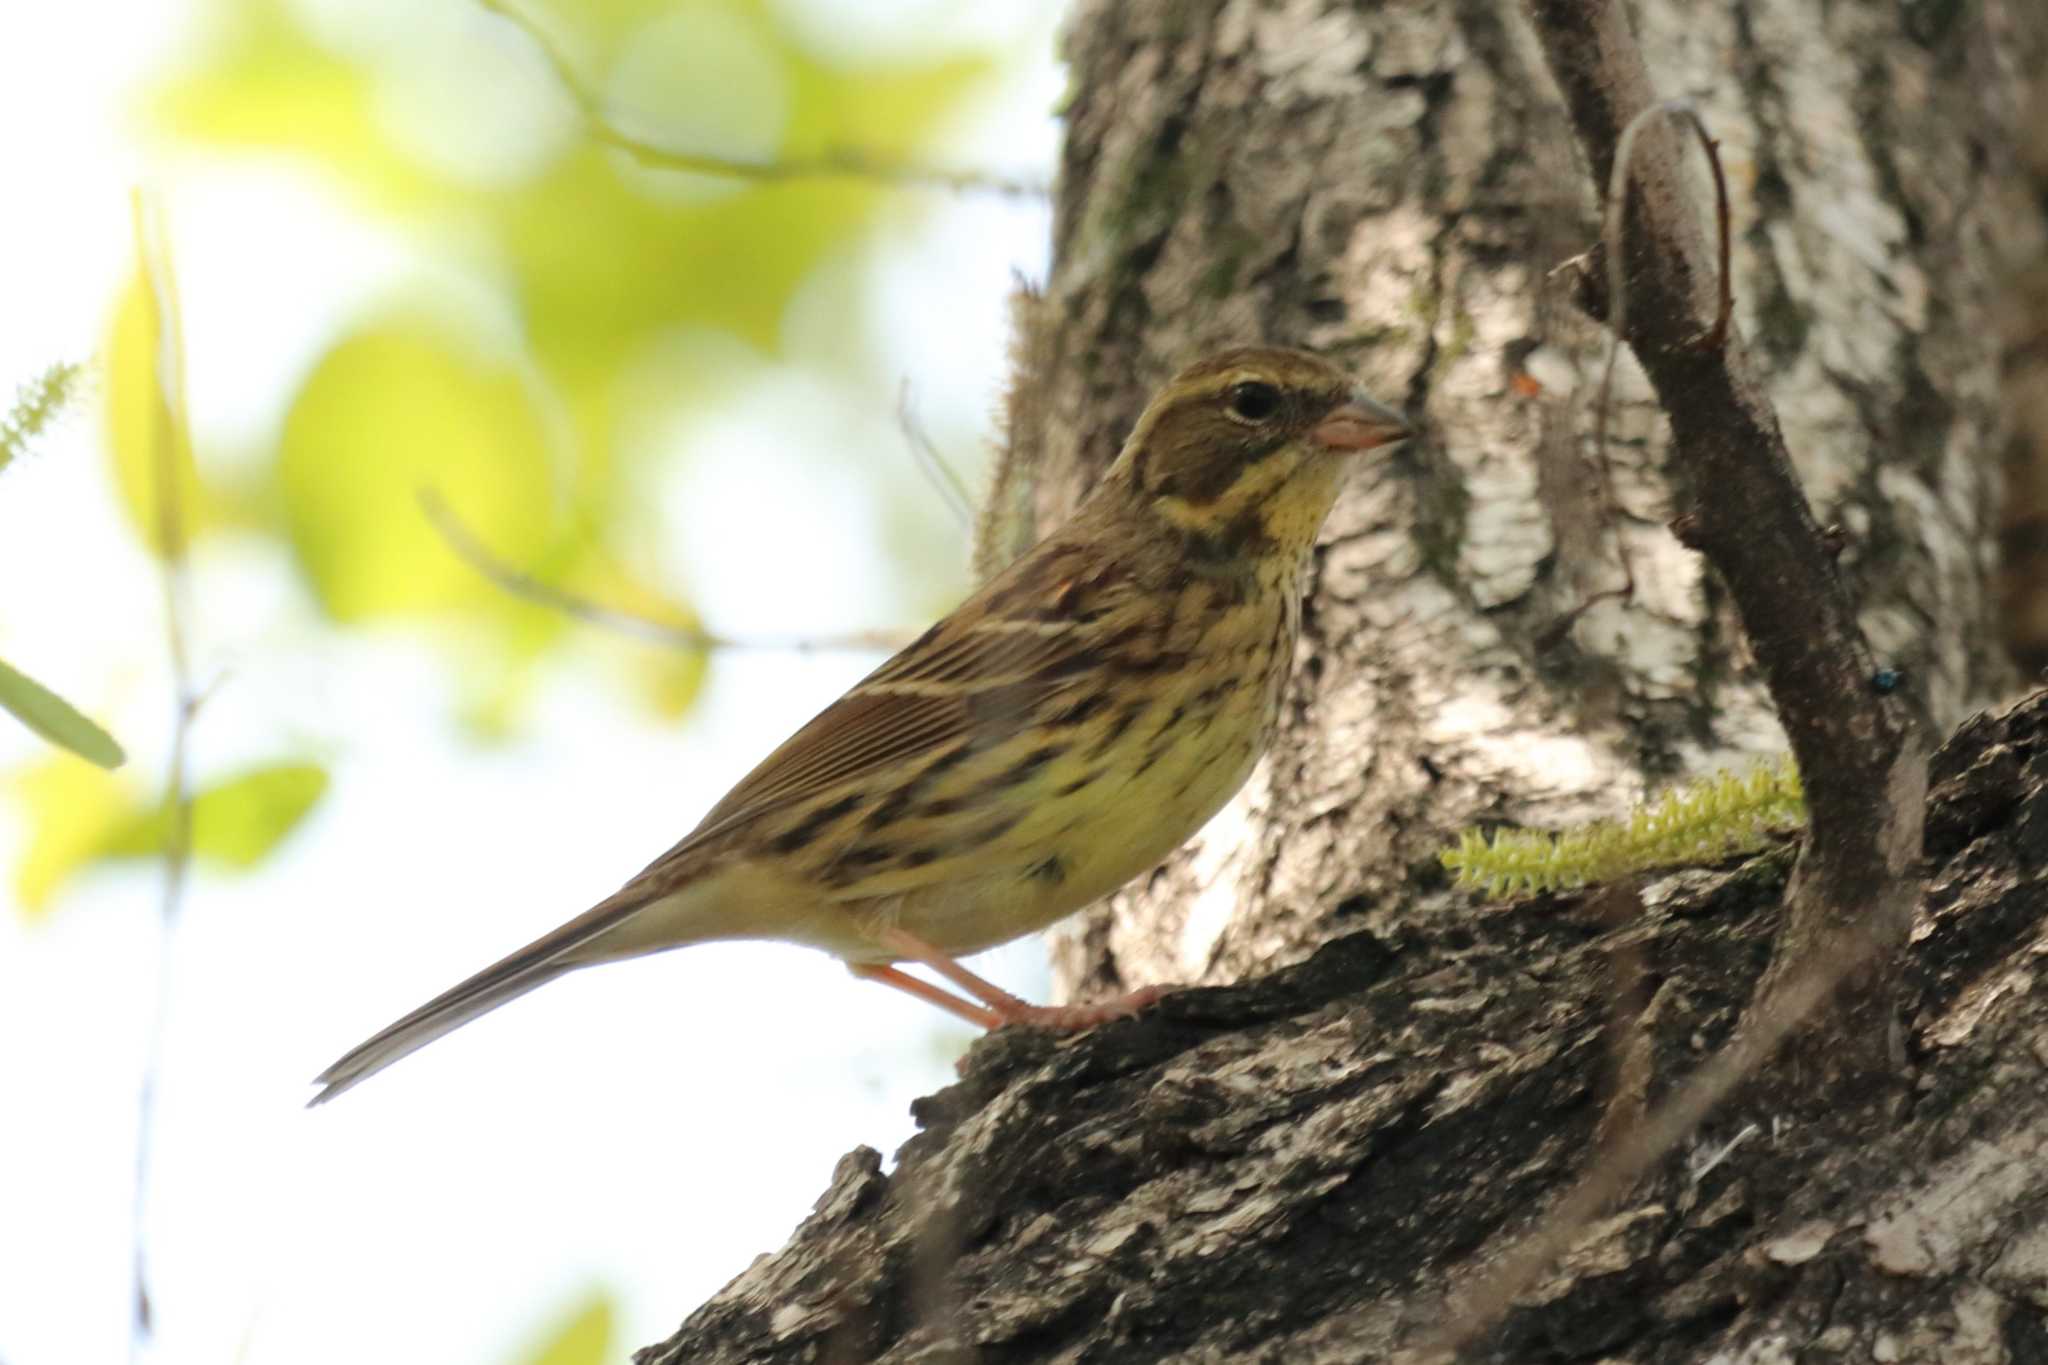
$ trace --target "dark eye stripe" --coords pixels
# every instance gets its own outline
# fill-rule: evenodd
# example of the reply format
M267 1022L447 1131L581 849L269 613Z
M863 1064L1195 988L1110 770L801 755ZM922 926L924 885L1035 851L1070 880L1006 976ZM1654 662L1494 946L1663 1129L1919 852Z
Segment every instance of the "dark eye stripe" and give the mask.
M1134 452L1129 474L1134 490L1147 497L1169 497L1199 506L1215 502L1249 469L1287 448L1322 410L1342 400L1349 389L1333 389L1321 373L1305 379L1260 366L1258 353L1239 353L1183 374L1179 383L1154 400L1159 410L1149 414L1144 440Z

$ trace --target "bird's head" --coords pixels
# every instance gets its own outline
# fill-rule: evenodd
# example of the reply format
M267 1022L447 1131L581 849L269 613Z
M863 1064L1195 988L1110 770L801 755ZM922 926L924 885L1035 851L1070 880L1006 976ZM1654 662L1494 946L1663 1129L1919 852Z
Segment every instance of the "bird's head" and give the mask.
M1146 407L1104 483L1134 501L1168 533L1186 544L1194 561L1222 566L1278 555L1294 560L1313 542L1353 456L1399 442L1411 434L1403 416L1367 395L1341 370L1314 354L1279 347L1230 350L1188 366L1163 387Z

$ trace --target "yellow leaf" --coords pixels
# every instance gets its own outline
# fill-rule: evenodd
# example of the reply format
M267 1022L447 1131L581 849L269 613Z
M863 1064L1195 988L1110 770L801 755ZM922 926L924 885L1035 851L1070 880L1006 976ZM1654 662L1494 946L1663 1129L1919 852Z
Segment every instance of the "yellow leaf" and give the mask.
M699 696L708 673L709 651L651 637L636 639L620 633L615 636L641 700L658 717L673 720L683 715ZM634 576L592 544L587 548L565 583L578 597L649 621L687 631L702 625L696 613L687 604Z
M421 510L421 494L431 491L494 554L516 565L546 547L554 504L546 430L526 383L517 372L466 347L447 331L417 320L389 320L364 328L332 347L297 394L286 419L279 457L279 476L289 537L321 605L343 621L503 601L503 594L454 553Z
M522 1357L522 1365L611 1365L612 1346L614 1310L608 1296L598 1292Z
M664 193L662 173L649 174L584 126L520 178L483 183L417 157L384 107L413 60L450 21L439 6L379 7L376 19L345 19L351 7L325 7L317 26L291 0L205 0L207 48L156 92L151 114L172 133L235 150L283 151L299 155L384 210L432 229L437 247L469 243L485 280L500 280L567 420L574 466L560 471L570 500L604 518L630 494L617 465L660 444L620 437L687 404L720 395L715 375L668 394L656 412L618 392L620 374L682 330L729 331L767 354L779 350L790 303L820 263L857 248L883 209L906 202L901 186L844 176L733 182L732 192L704 198ZM675 29L671 19L716 22L761 50L759 66L777 73L769 160L853 157L887 163L922 161L928 136L960 101L996 73L997 59L984 54L852 67L822 59L775 0L506 0L545 38L545 53L513 23L479 7L468 21L536 66L556 109L575 105L558 87L571 80L619 126L681 147L719 142L721 127L663 121L664 103L620 78L649 59L637 50ZM686 44L673 63L654 63L669 88L709 92L715 108L748 103L715 97L738 74ZM694 148L715 153L760 150L746 141Z
M887 66L865 64L851 69L817 60L799 52L795 64L798 70L797 107L785 145L790 153L807 156L840 154L850 151L903 163L919 163L925 138L963 97L995 74L995 63L985 56L965 55L924 63ZM995 172L1012 172L1015 167L990 167Z
M264 766L211 785L192 798L191 851L194 857L227 869L246 870L258 864L293 831L325 793L329 779L325 769L313 763L293 762ZM106 838L99 855L113 859L162 856L171 830L170 816L160 807L131 815Z
M395 206L433 199L438 186L394 146L378 117L372 67L353 63L308 35L284 0L213 0L207 22L197 26L209 39L197 62L175 66L176 77L152 93L148 110L154 122L185 138L244 149L305 153L378 199Z
M680 718L700 696L708 670L706 653L699 651L666 650L661 652L643 651L636 661L634 676L641 699L650 711L662 719L672 720Z
M98 857L108 838L134 806L133 788L120 778L76 758L60 755L16 773L9 784L17 801L25 808L29 827L27 846L15 871L15 895L24 918L32 920L48 912L52 895L66 879Z
M165 355L163 326L154 291L146 275L139 270L118 299L106 346L106 424L113 477L129 522L153 553L164 554L160 476L166 454L176 479L177 518L187 539L218 523L217 501L206 496L199 479L186 426L168 411L158 365Z

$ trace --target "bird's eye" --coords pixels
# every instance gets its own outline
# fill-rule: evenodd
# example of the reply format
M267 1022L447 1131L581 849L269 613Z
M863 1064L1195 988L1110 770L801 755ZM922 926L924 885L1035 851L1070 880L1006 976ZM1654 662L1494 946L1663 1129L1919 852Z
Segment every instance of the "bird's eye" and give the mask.
M1271 384L1257 381L1236 383L1228 392L1228 410L1231 416L1241 421L1254 424L1266 422L1277 413L1281 404L1281 396L1277 388Z

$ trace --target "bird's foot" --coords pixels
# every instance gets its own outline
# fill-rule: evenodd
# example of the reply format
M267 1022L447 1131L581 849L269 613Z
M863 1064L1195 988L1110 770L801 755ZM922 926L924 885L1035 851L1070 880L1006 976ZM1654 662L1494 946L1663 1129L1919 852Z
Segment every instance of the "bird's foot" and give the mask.
M1169 988L1157 985L1144 987L1106 1001L1055 1006L1033 1005L1011 996L1001 1003L990 1001L988 1006L1000 1023L1056 1033L1078 1032L1133 1014L1149 1006L1166 994Z

